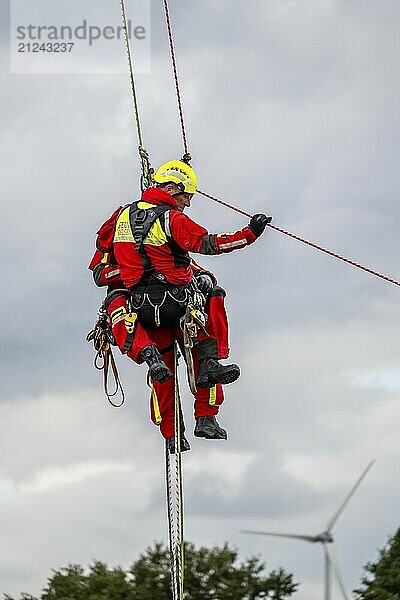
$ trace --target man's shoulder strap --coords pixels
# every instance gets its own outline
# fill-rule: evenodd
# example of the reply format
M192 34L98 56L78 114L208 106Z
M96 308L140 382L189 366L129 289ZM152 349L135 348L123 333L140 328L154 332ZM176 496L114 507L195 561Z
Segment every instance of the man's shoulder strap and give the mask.
M144 245L144 241L157 219L166 214L171 208L167 206L163 205L152 206L151 208L143 209L139 208L138 202L133 202L130 207L129 217L132 232L135 244L135 249L139 252L144 272L144 280L149 279L150 275L162 283L166 283L166 277L160 272L156 270L146 252Z
M132 232L135 242L135 249L139 250L150 231L156 220L164 215L171 210L171 207L163 205L159 205L144 209L139 208L139 202L133 202L130 207L130 215L129 215ZM164 232L168 235L170 234L168 225L168 231ZM163 225L165 224L166 220L164 220Z

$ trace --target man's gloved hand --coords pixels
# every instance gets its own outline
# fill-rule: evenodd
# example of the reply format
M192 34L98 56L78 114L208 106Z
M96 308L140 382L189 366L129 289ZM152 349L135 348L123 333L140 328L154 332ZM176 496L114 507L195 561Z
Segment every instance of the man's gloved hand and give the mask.
M203 294L207 296L209 294L210 294L214 287L214 283L211 277L207 274L206 273L202 273L196 277L197 286Z
M272 221L272 217L264 214L255 214L251 219L249 223L249 227L252 231L257 238L264 232L266 225Z

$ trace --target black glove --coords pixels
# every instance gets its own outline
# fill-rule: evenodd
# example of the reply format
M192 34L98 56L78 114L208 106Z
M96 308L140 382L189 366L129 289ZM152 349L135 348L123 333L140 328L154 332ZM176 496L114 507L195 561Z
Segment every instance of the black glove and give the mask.
M202 273L196 277L197 286L202 293L207 296L209 294L210 294L214 287L214 283L212 279L208 274L204 273Z
M250 219L249 227L257 238L263 233L266 226L268 224L272 221L272 217L264 214L256 214Z

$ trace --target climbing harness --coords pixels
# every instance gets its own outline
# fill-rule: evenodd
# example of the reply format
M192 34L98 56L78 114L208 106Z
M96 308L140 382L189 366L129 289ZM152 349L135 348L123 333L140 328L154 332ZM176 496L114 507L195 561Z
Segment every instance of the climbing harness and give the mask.
M147 280L152 277L161 283L167 283L165 275L155 269L151 261L146 252L144 242L156 220L170 210L170 207L164 205L156 206L147 210L138 208L138 202L132 202L129 212L129 218L133 236L135 243L135 250L139 252L140 257L144 271L142 279Z
M180 286L167 283L158 285L155 281L154 284L143 286L139 285L134 287L131 292L131 298L133 308L139 315L139 320L145 328L154 329L154 327L160 327L162 323L167 326L178 326L181 316L184 314L186 305L190 297L188 286Z
M103 382L104 392L109 402L113 407L118 408L124 404L125 400L125 396L114 357L112 351L111 346L116 344L112 331L108 317L103 304L99 310L98 319L93 329L86 335L86 341L93 342L96 353L93 363L95 368L103 372ZM110 365L113 374L115 391L110 393L108 386L108 376ZM114 402L113 399L119 392L121 401L118 403Z
M173 594L173 600L183 600L184 594L184 506L183 483L183 472L181 452L181 436L183 432L183 420L177 371L178 365L178 351L176 341L174 347L174 410L175 452L172 456L169 449L168 440L165 441L166 487L170 559L171 581L171 586Z

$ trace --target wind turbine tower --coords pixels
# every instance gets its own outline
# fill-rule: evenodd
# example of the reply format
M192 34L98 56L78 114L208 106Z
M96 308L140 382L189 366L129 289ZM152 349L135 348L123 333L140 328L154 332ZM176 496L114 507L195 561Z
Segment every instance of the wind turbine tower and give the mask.
M316 535L309 535L286 533L282 533L267 531L260 531L242 530L241 533L246 533L260 535L294 539L300 540L312 543L320 543L323 549L325 558L324 569L324 600L332 600L331 589L331 575L333 571L336 578L338 586L344 600L351 600L346 590L336 557L334 546L334 539L332 530L348 503L363 480L375 462L373 459L368 465L362 473L344 500L327 523L325 530Z

